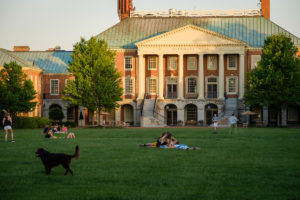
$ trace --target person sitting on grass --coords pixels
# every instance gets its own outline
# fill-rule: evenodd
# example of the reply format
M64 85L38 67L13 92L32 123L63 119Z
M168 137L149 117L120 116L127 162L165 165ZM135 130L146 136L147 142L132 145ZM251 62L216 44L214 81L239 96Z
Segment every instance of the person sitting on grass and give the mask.
M47 134L50 129L49 125L46 125L43 131L44 134Z
M72 132L70 132L67 137L67 139L71 139L74 138L75 140L75 134Z
M55 136L53 136L52 131L53 130L49 130L45 136L45 138L57 139L57 137Z
M68 130L66 126L64 125L62 125L62 132L64 133L68 133Z

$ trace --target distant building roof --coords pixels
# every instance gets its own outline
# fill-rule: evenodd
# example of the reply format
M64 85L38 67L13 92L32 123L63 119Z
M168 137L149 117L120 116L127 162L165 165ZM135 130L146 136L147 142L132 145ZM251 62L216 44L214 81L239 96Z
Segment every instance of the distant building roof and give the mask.
M15 61L22 66L28 66L37 67L43 70L45 74L54 73L59 73L57 74L65 73L69 73L68 70L68 63L73 61L71 57L72 51L57 51L51 52L45 51L41 51L19 52L14 52L3 49L0 49L0 65L4 65L4 63L8 63L12 61Z
M266 18L258 16L259 17L141 17L127 18L121 21L112 27L101 33L96 36L99 40L104 38L110 48L134 49L138 48L134 45L138 42L161 34L190 24L203 28L246 42L251 47L259 48L263 47L264 41L267 36L279 33L283 33L290 36L296 46L300 46L300 39Z

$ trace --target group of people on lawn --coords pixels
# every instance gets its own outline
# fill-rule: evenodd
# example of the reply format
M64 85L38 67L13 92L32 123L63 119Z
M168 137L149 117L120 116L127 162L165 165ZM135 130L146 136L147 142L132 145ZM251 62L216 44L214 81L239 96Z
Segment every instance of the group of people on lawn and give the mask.
M186 145L182 144L179 144L179 142L171 133L167 132L163 132L161 136L157 139L157 141L152 143L140 144L139 146L143 147L147 147L164 148L181 149L189 149L194 150L199 148L197 147L190 147Z
M54 135L57 134L67 134L66 138L69 139L74 138L75 140L75 134L72 132L68 133L68 130L66 126L64 125L62 125L62 129L60 129L60 127L56 124L52 129L47 125L44 129L43 133L44 133L46 138L50 138L55 139L58 137Z

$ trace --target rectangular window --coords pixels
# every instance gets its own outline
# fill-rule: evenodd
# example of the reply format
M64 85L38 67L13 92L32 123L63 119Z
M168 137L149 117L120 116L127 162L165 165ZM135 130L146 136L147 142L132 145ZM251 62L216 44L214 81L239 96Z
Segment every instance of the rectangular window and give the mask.
M53 95L58 95L59 93L59 80L57 79L51 79L50 82L50 94Z
M175 56L168 56L167 59L167 66L168 70L176 70L177 68L177 57Z
M196 88L197 82L195 78L189 78L188 81L188 93L196 93Z
M133 58L131 57L125 57L125 70L132 70L133 66L133 63L132 65L133 61Z
M129 78L126 78L125 81L125 94L132 94L133 92L133 79Z
M156 94L156 79L149 79L149 93L152 94Z
M156 56L149 56L148 59L148 68L149 70L153 70L157 69L157 61Z
M197 70L197 58L194 56L188 56L187 59L187 69L190 70Z
M209 56L207 58L207 69L210 70L216 70L217 68L217 56L213 55Z
M228 92L231 93L236 93L237 92L236 83L236 79L234 78L230 78L228 82L229 86L228 84Z
M235 55L229 55L228 58L228 69L236 69L237 67L237 56Z

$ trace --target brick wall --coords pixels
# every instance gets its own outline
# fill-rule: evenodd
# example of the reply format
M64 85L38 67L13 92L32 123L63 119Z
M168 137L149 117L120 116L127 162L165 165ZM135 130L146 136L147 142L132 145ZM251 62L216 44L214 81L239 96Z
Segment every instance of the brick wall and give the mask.
M42 82L43 80L42 75L42 71L24 67L23 70L23 72L27 75L27 79L29 79L32 81L34 88L37 94L36 93L36 98L32 101L36 101L37 103L35 108L32 112L26 113L20 113L20 116L31 116L29 117L38 116L42 116L42 107L43 103L42 94Z
M61 99L63 90L65 89L66 81L66 79L74 79L74 77L69 74L45 74L43 77L43 97L47 99ZM50 80L52 79L57 79L59 83L59 94L57 95L53 95L49 93L51 93L50 88Z

